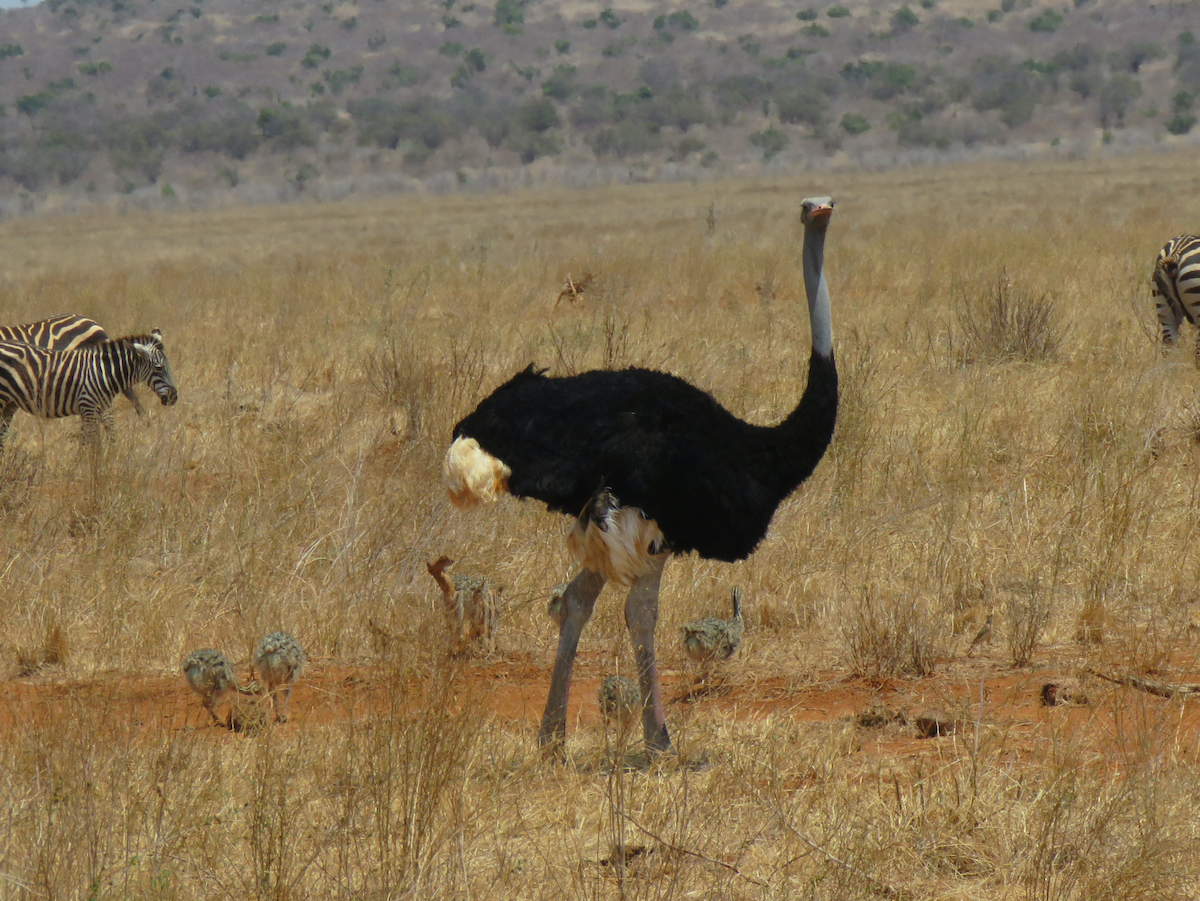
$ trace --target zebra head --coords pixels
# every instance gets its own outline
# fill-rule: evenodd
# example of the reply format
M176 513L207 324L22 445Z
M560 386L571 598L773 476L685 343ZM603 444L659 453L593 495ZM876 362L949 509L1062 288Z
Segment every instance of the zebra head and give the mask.
M138 355L143 358L148 365L148 372L145 377L146 382L159 397L163 405L174 405L178 399L178 392L171 373L169 362L165 354L160 330L155 329L145 340L133 340L133 346Z

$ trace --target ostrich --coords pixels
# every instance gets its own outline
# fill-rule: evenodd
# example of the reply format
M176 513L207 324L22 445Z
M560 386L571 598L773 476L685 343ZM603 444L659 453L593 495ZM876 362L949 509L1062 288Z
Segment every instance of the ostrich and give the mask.
M290 634L276 631L264 636L256 648L254 656L255 666L272 699L277 723L287 722L287 708L293 683L302 674L306 661L306 656L300 644Z
M259 688L256 682L244 687L238 682L231 664L221 651L209 648L193 651L183 662L182 669L189 686L200 696L203 705L212 718L214 724L233 728L234 715L231 709L227 723L222 724L214 709L224 698L234 692L241 694L256 694Z
M702 671L707 673L712 664L729 659L736 653L740 645L744 630L741 587L734 587L731 592L733 617L729 620L711 616L682 626L684 650L688 657L701 664Z
M577 517L566 543L582 567L563 595L558 648L539 734L540 744L560 757L565 740L569 687L580 635L607 580L629 587L624 616L632 640L641 692L643 729L648 751L670 749L655 655L654 642L661 577L668 556L694 551L706 558L732 562L747 557L761 541L778 506L812 473L832 438L838 402L829 295L822 269L825 236L833 206L830 197L804 199L800 212L804 227L803 264L812 338L807 384L796 409L772 428L744 422L723 408L710 394L673 375L639 368L593 371L553 379L531 366L502 385L456 426L444 466L446 484L455 506L469 508L507 493L542 500L551 510Z
M598 689L598 701L601 713L606 724L615 725L619 734L622 738L641 712L640 688L638 684L625 676L610 675L605 678Z

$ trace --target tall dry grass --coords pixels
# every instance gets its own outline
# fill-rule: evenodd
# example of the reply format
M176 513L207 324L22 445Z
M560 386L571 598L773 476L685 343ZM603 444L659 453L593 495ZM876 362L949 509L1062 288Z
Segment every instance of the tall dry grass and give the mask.
M1107 668L1188 679L1199 592L1196 373L1188 352L1158 353L1145 277L1165 236L1195 228L1198 168L1188 157L847 174L781 183L632 187L585 193L398 200L182 215L46 220L2 226L4 317L18 322L65 310L94 316L115 334L162 327L182 399L139 420L125 407L94 481L74 423L18 419L0 461L0 663L12 674L0 713L0 895L25 898L749 897L1186 898L1198 891L1196 732L1183 702L1100 692L1084 716L1004 718L962 662L970 625L995 612L994 672L1025 665ZM532 361L564 373L634 363L678 372L753 422L776 422L800 396L808 342L799 257L798 198L828 191L840 199L826 250L844 395L838 436L815 476L781 508L759 552L735 567L682 558L667 568L659 630L667 679L683 678L677 625L720 607L732 582L745 586L749 630L742 658L727 674L734 690L772 684L778 709L751 716L719 704L670 706L679 756L628 770L586 716L573 724L568 768L546 765L534 750L533 719L491 713L488 687L436 649L440 597L423 564L443 553L506 586L495 660L544 675L554 647L543 598L569 572L561 519L513 501L469 517L451 511L440 485L440 458L453 423L493 386ZM171 679L187 649L213 644L244 661L263 633L281 627L301 637L316 667L361 674L323 683L325 715L249 736L182 727L116 686L135 673ZM925 751L890 749L845 719L794 712L802 692L848 674L937 685L966 727ZM582 643L583 668L631 667L619 604L605 595ZM556 303L564 276L593 275L582 301Z

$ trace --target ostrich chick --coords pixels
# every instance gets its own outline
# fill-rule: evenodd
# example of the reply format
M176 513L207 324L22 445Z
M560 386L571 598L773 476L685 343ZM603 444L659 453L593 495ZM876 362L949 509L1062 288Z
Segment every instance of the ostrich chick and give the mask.
M640 719L642 706L640 688L637 682L627 677L611 675L603 680L598 692L599 707L606 724L615 725L619 733L623 734L636 722Z
M497 597L503 590L500 586L493 587L489 578L456 574L448 575L444 572L456 561L446 556L441 556L436 561L427 564L427 570L438 584L444 595L444 605L448 625L457 651L471 645L490 651L493 646L498 617Z
M688 656L705 668L715 663L730 659L739 648L744 630L740 587L734 587L731 592L733 615L731 620L710 617L682 626L684 649Z
M570 583L559 583L552 588L550 593L549 602L547 608L547 613L555 624L561 629L565 619L564 598Z
M259 690L256 683L244 687L237 681L232 665L221 651L209 648L195 651L184 660L182 668L189 685L201 698L203 706L210 714L215 724L229 726L232 721L232 710L227 723L221 723L214 709L229 693L254 694Z
M306 661L306 656L301 646L290 634L283 632L272 632L264 637L257 646L254 656L255 666L272 699L277 722L287 722L287 707L293 683L302 674Z

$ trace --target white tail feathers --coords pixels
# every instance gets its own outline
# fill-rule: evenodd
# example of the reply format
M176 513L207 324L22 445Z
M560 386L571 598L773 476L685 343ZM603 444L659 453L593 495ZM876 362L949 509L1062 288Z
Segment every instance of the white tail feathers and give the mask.
M650 574L655 568L655 561L663 552L665 538L655 521L644 517L638 509L631 507L619 507L605 512L601 521L584 515L576 520L567 538L568 549L579 561L582 566L622 585L631 585L638 577Z
M446 487L455 506L466 510L496 500L498 496L508 493L507 481L512 470L505 464L482 449L476 439L460 437L454 440L447 452L443 468Z

